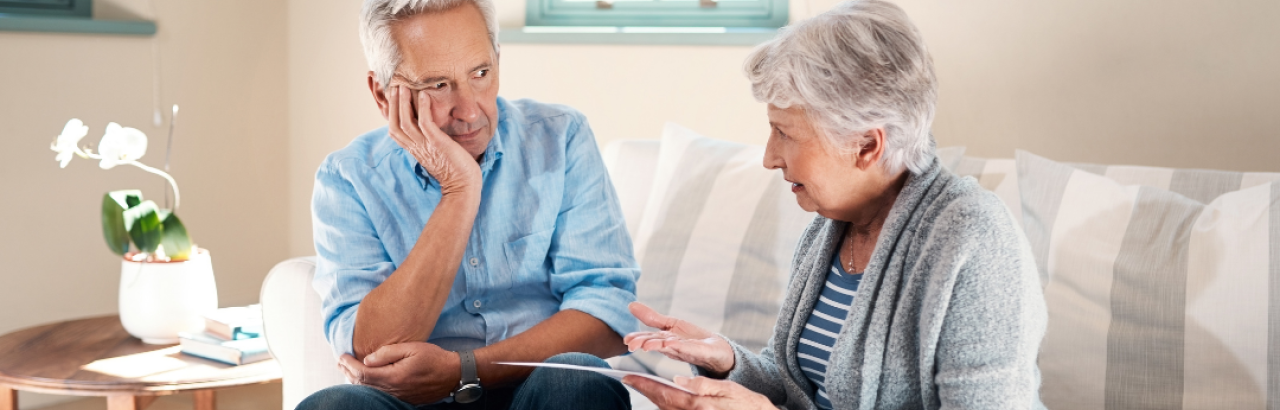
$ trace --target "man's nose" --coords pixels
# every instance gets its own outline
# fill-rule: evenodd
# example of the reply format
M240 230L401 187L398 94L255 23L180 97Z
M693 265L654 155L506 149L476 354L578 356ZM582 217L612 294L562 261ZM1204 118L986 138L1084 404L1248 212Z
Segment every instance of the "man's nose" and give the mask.
M454 106L450 114L455 119L467 123L473 123L479 118L480 114L475 91L469 84L463 84L457 87L457 93Z

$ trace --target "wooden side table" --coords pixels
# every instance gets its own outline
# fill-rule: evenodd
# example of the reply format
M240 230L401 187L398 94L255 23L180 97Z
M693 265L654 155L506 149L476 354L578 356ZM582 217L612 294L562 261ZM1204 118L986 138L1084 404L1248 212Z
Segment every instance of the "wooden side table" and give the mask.
M21 330L0 336L0 410L17 410L17 390L53 394L107 397L109 410L142 410L159 396L193 391L196 410L214 410L216 406L215 389L278 381L282 372L274 359L240 366L232 366L183 354L177 345L148 345L129 335L123 328L117 316L112 315L50 324Z

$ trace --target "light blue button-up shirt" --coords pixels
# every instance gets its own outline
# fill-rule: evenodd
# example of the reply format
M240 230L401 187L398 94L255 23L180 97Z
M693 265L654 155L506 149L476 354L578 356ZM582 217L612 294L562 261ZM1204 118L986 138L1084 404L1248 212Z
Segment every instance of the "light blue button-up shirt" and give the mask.
M621 336L636 330L638 324L626 308L635 298L635 282L640 276L620 207L592 133L582 114L568 107L521 100L510 102L498 97L499 120L495 135L480 160L483 182L480 207L451 290L428 341L450 350L473 349L507 339L566 309L580 310L602 321ZM321 297L325 333L336 354L353 353L352 338L359 303L373 289L387 279L407 257L441 198L440 186L411 155L392 141L385 126L357 138L349 146L328 156L317 171L312 206L317 265L313 286Z

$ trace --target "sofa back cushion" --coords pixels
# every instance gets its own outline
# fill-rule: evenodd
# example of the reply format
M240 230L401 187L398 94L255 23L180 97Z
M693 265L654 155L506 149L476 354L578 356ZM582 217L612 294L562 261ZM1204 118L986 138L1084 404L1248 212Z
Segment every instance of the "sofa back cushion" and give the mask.
M1019 151L1017 169L1025 229L1041 271L1050 318L1039 361L1043 377L1041 393L1047 407L1057 409L1266 409L1280 401L1280 183L1267 183L1263 174L1157 169L1146 167L1080 167L1059 163Z

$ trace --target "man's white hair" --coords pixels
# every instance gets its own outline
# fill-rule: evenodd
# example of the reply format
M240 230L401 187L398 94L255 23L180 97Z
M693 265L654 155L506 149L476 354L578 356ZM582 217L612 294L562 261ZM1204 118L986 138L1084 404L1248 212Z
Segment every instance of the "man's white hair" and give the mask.
M498 26L495 7L492 0L365 0L362 8L360 29L361 39L369 69L375 73L375 77L381 86L386 87L402 59L399 49L391 34L391 24L395 21L419 14L447 11L466 4L474 4L484 19L495 54L498 49Z
M780 30L775 38L757 47L746 60L744 67L756 99L784 109L796 104L805 108L820 134L842 148L860 148L861 136L870 130L883 127L886 135L882 166L895 175L905 169L919 174L929 166L934 156L934 143L930 130L935 113L937 89L932 60L917 29L899 7L881 0L853 0L840 3L833 9Z

